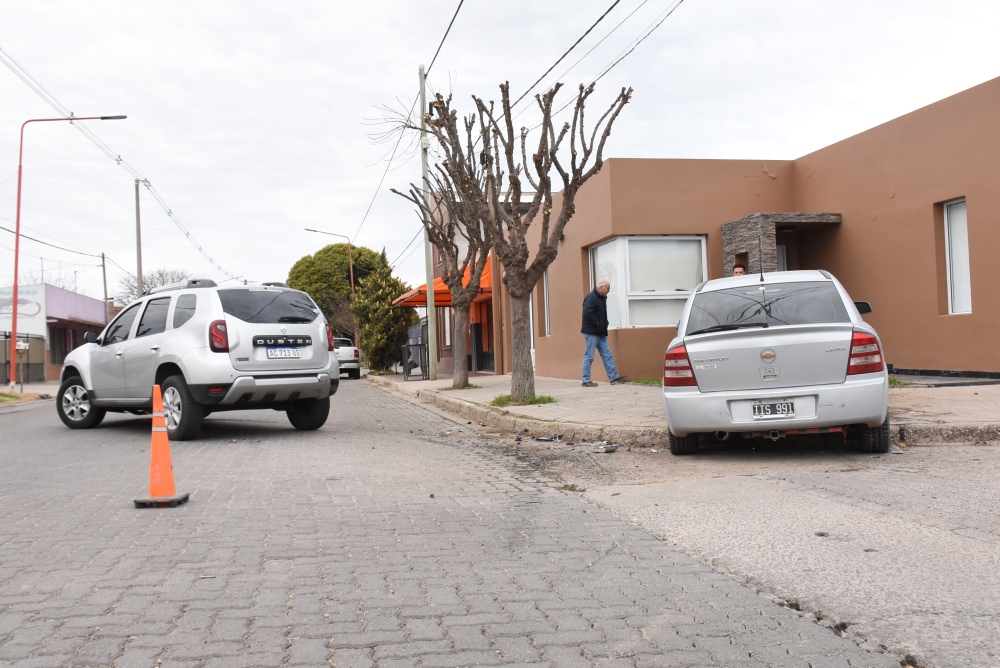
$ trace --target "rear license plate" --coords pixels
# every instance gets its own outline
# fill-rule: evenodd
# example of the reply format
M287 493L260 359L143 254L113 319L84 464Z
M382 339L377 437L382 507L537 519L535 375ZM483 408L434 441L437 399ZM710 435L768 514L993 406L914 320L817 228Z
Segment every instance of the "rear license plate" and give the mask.
M787 418L794 417L794 402L790 401L781 401L777 402L752 402L752 417L755 419Z
M301 350L297 347L269 347L267 350L267 359L292 358L301 358Z

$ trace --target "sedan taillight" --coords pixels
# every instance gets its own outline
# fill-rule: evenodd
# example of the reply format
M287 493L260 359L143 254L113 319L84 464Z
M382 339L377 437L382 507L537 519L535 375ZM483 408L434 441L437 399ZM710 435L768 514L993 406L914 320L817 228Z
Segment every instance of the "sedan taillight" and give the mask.
M214 352L229 352L229 345L227 327L224 320L216 320L211 323L209 327L209 337L210 349Z
M848 375L878 372L883 371L885 367L878 339L873 335L866 332L855 331L853 334L847 372Z
M663 381L663 385L672 387L681 386L696 386L697 383L693 375L693 373L685 346L682 345L666 351L664 360Z
M334 333L329 323L326 323L326 332L328 343L328 351L335 351L335 340Z

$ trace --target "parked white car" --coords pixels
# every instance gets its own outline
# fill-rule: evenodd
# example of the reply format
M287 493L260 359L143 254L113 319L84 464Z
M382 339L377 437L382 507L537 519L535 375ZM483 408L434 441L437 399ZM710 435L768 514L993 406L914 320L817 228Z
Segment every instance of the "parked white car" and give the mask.
M703 444L732 436L778 438L793 434L836 433L856 443L866 452L886 452L891 444L888 411L888 375L880 339L875 330L860 317L872 309L866 302L853 302L839 281L826 271L792 271L748 275L708 281L697 288L685 305L675 338L669 345L664 358L663 401L670 434L671 453L692 454Z
M359 379L361 371L360 351L350 339L342 338L334 338L334 351L339 364L341 374L346 372L351 379Z

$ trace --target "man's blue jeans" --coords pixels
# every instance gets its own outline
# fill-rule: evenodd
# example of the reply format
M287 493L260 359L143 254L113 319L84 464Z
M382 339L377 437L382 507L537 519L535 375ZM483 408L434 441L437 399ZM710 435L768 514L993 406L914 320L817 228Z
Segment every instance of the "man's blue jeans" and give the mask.
M606 337L583 333L586 347L583 359L582 377L581 379L584 384L591 381L591 368L594 357L595 347L600 355L609 380L614 380L618 378L618 374L614 362Z

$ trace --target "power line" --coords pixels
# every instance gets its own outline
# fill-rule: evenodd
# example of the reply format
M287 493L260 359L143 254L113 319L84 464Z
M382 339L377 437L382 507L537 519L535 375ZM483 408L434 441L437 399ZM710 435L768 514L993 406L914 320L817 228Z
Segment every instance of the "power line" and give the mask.
M377 188L355 233L351 239L352 245L359 234L364 225L376 199L381 190L388 172L399 148L403 135L403 130L401 129L399 138L391 154ZM451 19L430 63L425 72L425 78L430 72L437 58L464 3L464 0L459 0L458 5ZM411 117L414 109L419 98L419 93L415 98L407 114L407 118Z
M399 255L390 265L391 268L394 268L402 257L407 251L423 230L423 227L421 226L417 233L411 240Z
M103 256L73 250L55 245L35 238L22 233L18 236L22 238L28 239L35 242L67 252L73 253L90 257L99 258ZM0 230L3 230L16 235L15 231L3 226L0 226Z
M599 23L619 4L620 0L615 0L607 10L585 31L581 37L576 40L556 61L553 65L534 82L510 107L513 108L530 93L533 88L540 82L583 40Z
M234 277L219 265L195 240L189 231L183 226L163 199L154 189L148 179L144 178L138 170L134 168L86 126L77 122L71 122L76 128L98 148L135 179L143 183L152 194L167 216L201 254L217 269L230 278ZM50 106L63 116L70 118L75 115L63 105L40 83L6 52L0 47L0 61Z
M460 0L454 14L430 63L425 74L429 74L446 39L465 0Z

